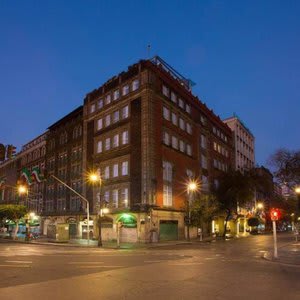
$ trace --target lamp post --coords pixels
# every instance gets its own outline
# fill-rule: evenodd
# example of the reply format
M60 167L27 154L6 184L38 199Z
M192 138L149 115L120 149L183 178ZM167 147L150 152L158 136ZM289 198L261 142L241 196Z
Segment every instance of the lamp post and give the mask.
M295 192L297 196L297 210L296 208L297 213L297 217L299 217L300 215L300 186L298 186L295 188Z
M102 210L102 201L101 197L102 179L100 175L100 174L95 173L91 173L89 176L90 183L91 182L95 184L99 183L99 205L98 224L98 232L99 230L98 239L98 247L102 247L103 246L102 237L102 215L108 211L104 211L105 209ZM108 210L107 208L106 210Z
M26 206L27 206L29 190L25 185L21 185L17 187L17 188L19 195L23 195L26 194L26 198L25 202ZM28 219L28 215L27 213L25 220L26 231L25 236L25 241L29 241L30 240L29 235L29 226Z
M194 192L196 191L197 187L197 183L193 181L190 181L187 185L187 194L188 196L186 208L187 208L187 240L190 241L190 233L191 215L191 208L190 210L191 202L191 197L194 198ZM193 198L192 200L194 200Z

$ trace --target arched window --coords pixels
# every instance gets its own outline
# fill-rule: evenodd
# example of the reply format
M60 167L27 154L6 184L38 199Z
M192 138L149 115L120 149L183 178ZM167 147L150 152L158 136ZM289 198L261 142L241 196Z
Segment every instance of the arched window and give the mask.
M63 144L67 143L67 134L68 133L64 132L60 135L60 144Z
M46 148L44 145L41 149L41 156L45 156L46 152Z

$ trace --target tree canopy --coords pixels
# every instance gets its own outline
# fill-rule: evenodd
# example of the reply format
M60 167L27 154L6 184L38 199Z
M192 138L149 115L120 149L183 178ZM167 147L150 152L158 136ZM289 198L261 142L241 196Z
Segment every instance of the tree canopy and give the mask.
M14 221L19 219L25 216L28 211L26 207L22 205L7 204L4 204L0 205L0 220L2 220L6 219Z
M279 149L272 154L268 162L270 166L274 169L274 175L278 181L291 187L295 186L300 184L300 150L294 151L282 148L283 149Z

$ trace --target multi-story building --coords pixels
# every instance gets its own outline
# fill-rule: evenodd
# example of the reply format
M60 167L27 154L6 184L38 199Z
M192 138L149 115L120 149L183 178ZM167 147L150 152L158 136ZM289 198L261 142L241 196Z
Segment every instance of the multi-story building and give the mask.
M255 164L255 140L254 136L251 132L238 117L235 115L222 121L229 126L233 132L234 137L235 155L235 169L244 172L244 170L248 170L254 168Z
M84 183L84 192L88 199L93 199L94 214L98 213L99 207L105 205L110 208L111 226L105 223L104 238L115 238L115 224L121 220L125 224L122 230L123 240L138 241L149 241L152 231L161 239L175 239L184 237L184 215L187 199L187 184L190 179L198 178L201 183L202 192L208 192L211 185L216 184L218 175L231 167L233 161L232 150L232 133L229 127L225 124L195 96L191 93L189 82L157 56L152 60L140 61L87 95L84 102L84 115L83 170L98 170L102 178L101 190Z
M39 215L43 211L44 184L43 175L45 167L46 145L46 140L47 132L37 137L23 146L22 145L21 151L16 155L19 161L18 168L18 181L17 181L19 185L23 184L27 186L28 192L26 195L20 196L21 202L26 205L31 212L35 212Z
M83 137L82 118L82 113L83 109L81 105L73 111L56 122L49 127L46 142L46 165L48 176L45 188L45 194L43 214L43 233L54 239L57 233L62 236L77 237L79 228L78 224L82 221L83 209L82 203L77 195L73 193L62 184L54 179L51 175L53 175L61 180L79 193L82 193L82 184L84 177L82 171L82 141ZM64 232L66 227L68 227L68 232ZM64 225L69 223L69 226Z
M0 163L0 204L17 204L19 199L16 187L18 177L18 173L17 173L19 161L17 158L14 158Z

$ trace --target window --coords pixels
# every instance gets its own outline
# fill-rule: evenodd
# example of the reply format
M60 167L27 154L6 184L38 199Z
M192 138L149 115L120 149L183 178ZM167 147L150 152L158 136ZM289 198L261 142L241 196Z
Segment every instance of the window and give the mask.
M102 109L104 105L104 103L103 99L99 99L98 102L98 109Z
M105 151L110 150L111 143L110 138L106 138L105 143L105 150L107 150Z
M207 148L207 141L206 136L205 136L201 134L200 139L200 143L202 148L205 149Z
M171 101L175 103L177 103L177 97L175 93L173 92L171 92Z
M176 114L174 113L172 113L172 123L177 126L178 124L178 119Z
M172 182L172 164L170 162L164 161L163 162L163 180L168 182Z
M129 92L129 85L125 85L124 87L123 85L122 92L123 97L124 96L128 94Z
M170 94L169 88L164 85L162 87L162 92L164 96L169 97L169 92Z
M115 123L119 121L119 110L118 110L114 112L113 115L113 123Z
M128 143L128 131L124 131L123 133L122 131L122 144L124 145Z
M190 134L192 134L192 128L190 124L188 123L186 123L186 131Z
M97 122L97 130L101 130L103 127L103 119L101 118L102 119L98 119Z
M128 161L124 161L123 163L122 161L122 176L128 175Z
M194 172L192 170L188 169L186 169L186 173L188 178L191 179L195 178L194 177Z
M190 144L187 144L186 147L187 153L190 157L192 154L192 148Z
M213 127L213 133L216 134L216 129L217 128Z
M178 139L176 137L172 136L172 146L174 149L178 149Z
M172 186L168 184L164 184L163 187L163 205L166 206L172 206Z
M113 167L113 177L118 177L119 176L118 173L118 164L114 164Z
M191 106L187 104L186 105L186 112L190 114L191 112Z
M118 99L119 99L120 95L119 89L118 89L114 91L113 94L113 99L114 101Z
M132 84L132 91L136 91L139 87L139 80L137 79L133 81Z
M128 105L124 107L122 109L122 119L128 118Z
M110 197L110 192L109 191L105 191L104 194L104 201L107 203L109 203Z
M215 142L213 142L213 147L216 152L217 150L217 143Z
M122 189L121 193L122 199L124 206L124 207L128 207L128 188L123 188L125 189Z
M201 125L206 125L206 119L202 114L200 117L200 122L203 124Z
M168 108L164 107L163 108L163 115L164 119L165 119L169 121L170 119L170 110Z
M104 177L105 179L109 179L110 175L109 172L110 174L109 166L106 166L104 170Z
M206 192L209 191L209 186L208 177L204 175L202 175L201 178L201 190L206 191Z
M119 134L115 134L117 135L114 135L113 140L113 148L118 147L119 147Z
M179 118L179 125L180 129L185 130L185 121L181 118Z
M102 141L98 141L97 146L97 153L101 153L103 149L102 148Z
M105 125L106 127L110 125L111 123L111 118L110 114L106 116L105 119Z
M180 101L178 103L180 108L184 109L184 102L180 97L178 101Z
M170 137L168 133L167 132L163 132L163 143L167 145L170 145Z
M205 169L207 169L207 157L205 155L201 154L201 167Z
M115 208L119 207L118 206L118 190L116 189L115 188L112 192L112 206Z
M90 105L90 113L94 113L95 111L95 104L94 103Z
M185 152L185 145L184 141L180 140L179 143L179 147L181 152Z
M105 103L108 104L112 103L111 102L111 96L112 95L108 94L105 99Z
M218 168L218 162L215 158L213 161L213 166L216 168Z

